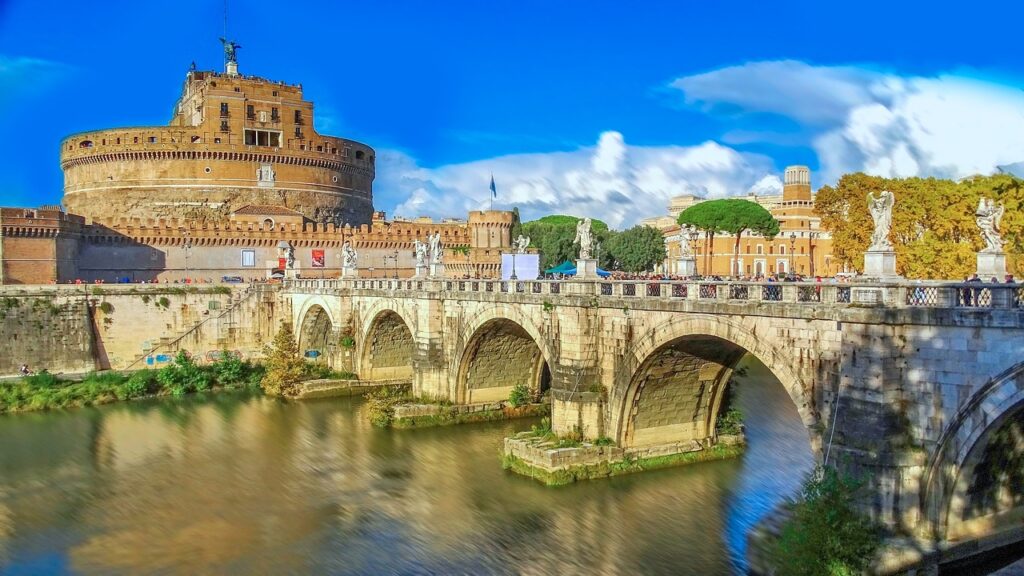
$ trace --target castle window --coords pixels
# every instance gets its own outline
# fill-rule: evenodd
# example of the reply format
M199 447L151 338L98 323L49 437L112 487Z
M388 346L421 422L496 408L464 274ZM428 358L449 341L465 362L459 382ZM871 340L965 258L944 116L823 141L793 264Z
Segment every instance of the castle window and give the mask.
M211 167L208 166L204 168L204 172L207 173L211 173L212 171ZM219 139L217 139L217 140L219 144Z
M763 254L763 246L762 244L758 244L756 248L757 252L756 253L760 255L761 254Z
M297 124L301 125L304 123L301 110L295 110L294 115L294 122Z
M255 250L241 250L241 267L255 267ZM272 220L271 223L272 226Z
M116 144L120 145L121 143L121 139L118 137L116 140Z
M228 103L225 102L220 104L220 116L223 117L228 117L229 115Z
M217 137L216 137L214 141L215 144L220 144L221 142L221 138Z
M264 227L269 228L273 228L274 224L274 220L270 218L266 218L263 222Z
M139 139L136 135L136 137L133 137L133 143L135 144L139 143Z
M157 143L157 137L153 136L150 136L148 139L149 143Z
M79 144L80 148L89 148L93 147L93 142L90 140L84 140Z
M271 112L271 121L274 122L279 122L280 120L279 111L277 107L272 107ZM276 96L276 91L275 94Z
M102 139L102 145L106 146L105 145L107 144L106 139Z
M360 160L364 158L364 152L362 151L357 150L355 153L355 158L358 160Z
M323 150L323 146L319 145L316 148L316 149L318 152L322 152Z
M238 87L234 87L234 92L240 92L240 88Z
M227 120L222 120L221 123L220 130L223 132L228 132L230 131L229 127L228 122Z
M245 129L244 134L244 144L252 146L261 146L280 147L281 143L281 132L277 131Z
M193 135L191 138L191 143L199 143L201 139L201 137L197 135Z
M255 118L255 114L254 107L253 105L247 105L246 108L246 114L247 118L251 120Z
M274 90L276 91L272 91L272 95L273 97L277 97L279 95L278 92L279 91Z
M301 127L297 126L295 128L295 137L300 139L303 138L303 135Z

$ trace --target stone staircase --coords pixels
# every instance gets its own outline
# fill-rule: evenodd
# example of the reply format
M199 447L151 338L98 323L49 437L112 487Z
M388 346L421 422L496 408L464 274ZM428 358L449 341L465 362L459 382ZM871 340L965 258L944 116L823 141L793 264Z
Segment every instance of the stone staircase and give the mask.
M201 319L196 320L176 334L161 336L153 342L153 347L135 358L123 370L140 369L138 365L148 357L162 351L174 350L176 345L181 341L202 328L211 322L215 322L218 332L216 339L218 349L230 340L231 329L237 327L238 323L232 313L256 295L261 293L255 286L249 285L243 292L233 292L230 304L226 307L218 311L216 315L212 314Z

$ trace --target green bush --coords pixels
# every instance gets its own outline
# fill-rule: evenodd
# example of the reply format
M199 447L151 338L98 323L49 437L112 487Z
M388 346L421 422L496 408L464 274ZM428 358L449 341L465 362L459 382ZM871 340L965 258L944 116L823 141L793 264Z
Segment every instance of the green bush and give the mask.
M116 392L119 400L126 400L143 396L151 393L157 386L155 371L147 370L141 370L134 373L118 386Z
M532 395L529 387L524 384L516 384L513 388L509 396L509 403L514 407L524 406L530 403L532 399Z
M878 527L854 509L854 497L860 485L857 481L839 474L835 469L818 467L805 482L800 496L792 508L792 515L783 525L780 537L773 550L772 557L776 564L777 573L798 576L842 576L860 574L867 568L881 542Z
M716 430L718 434L736 435L742 433L742 428L743 416L741 410L734 408L729 409L719 413L716 425Z
M245 380L246 364L237 356L233 353L227 350L223 350L215 363L210 366L218 383L225 386L240 383Z
M397 404L407 400L407 396L396 389L386 387L379 390L369 393L365 395L367 408L369 419L372 425L383 428L390 426L394 419L394 409Z

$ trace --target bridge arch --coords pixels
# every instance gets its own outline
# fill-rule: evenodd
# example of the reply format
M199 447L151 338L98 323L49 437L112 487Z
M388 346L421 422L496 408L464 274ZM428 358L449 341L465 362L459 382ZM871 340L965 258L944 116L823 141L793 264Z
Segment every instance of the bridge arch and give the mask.
M296 333L298 346L300 354L305 354L312 349L317 351L317 358L323 358L330 364L336 350L336 343L333 338L335 332L333 319L328 308L318 303L309 303L302 313Z
M715 424L724 393L734 367L745 354L750 353L774 374L794 403L808 434L811 447L820 462L821 454L818 420L809 386L792 365L794 358L756 332L754 327L716 316L690 314L674 316L649 328L630 347L616 376L614 389L610 391L610 402L613 407L611 428L619 445L627 448L663 444L702 441L715 435Z
M455 356L458 362L456 366L455 398L457 403L468 404L499 401L508 399L513 387L525 383L537 396L550 387L552 376L551 352L542 334L528 317L520 312L488 309L477 314L464 324L466 339L461 341Z
M365 380L409 379L413 378L413 362L416 346L411 327L400 313L390 308L382 308L374 313L360 339L360 377Z
M1011 525L1019 526L1024 514L1024 360L1002 372L984 384L958 412L945 429L927 466L922 497L923 514L934 535L944 540L954 540L982 533L991 533Z

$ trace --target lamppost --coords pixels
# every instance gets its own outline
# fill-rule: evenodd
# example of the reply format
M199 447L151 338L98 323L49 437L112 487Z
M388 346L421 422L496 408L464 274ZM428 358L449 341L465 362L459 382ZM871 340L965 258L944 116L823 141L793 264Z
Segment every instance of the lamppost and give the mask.
M512 272L510 276L510 280L517 281L516 260L516 255L517 251L514 247L512 254L512 262L513 266L512 268Z
M394 264L395 268L394 271L394 279L398 279L399 275L398 274L398 258L399 254L398 250L393 251Z
M375 268L371 266L372 267L368 267L369 275L370 273L370 278L374 278L374 272Z
M791 232L790 237L790 257L791 263L790 270L788 270L789 274L795 274L794 270L796 262L795 253L795 246L796 236L795 232Z
M691 228L689 235L690 245L691 249L691 253L694 257L694 271L695 275L700 276L696 268L696 245L700 235L698 231L694 228Z
M809 265L809 273L810 277L815 278L815 268L814 255L813 251L814 249L814 245L813 240L818 237L819 233L815 232L808 232L808 240L809 256L810 260Z

